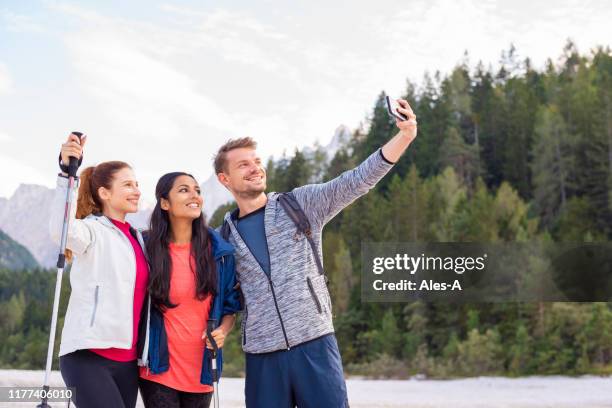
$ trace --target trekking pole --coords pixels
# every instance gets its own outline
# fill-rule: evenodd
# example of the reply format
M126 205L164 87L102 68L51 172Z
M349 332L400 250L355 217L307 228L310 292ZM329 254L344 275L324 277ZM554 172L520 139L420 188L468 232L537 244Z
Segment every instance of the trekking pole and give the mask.
M214 408L219 408L218 384L217 357L218 346L216 342L212 336L212 331L214 330L216 321L215 319L209 319L207 322L207 327L206 334L207 338L210 342L213 348L211 352L212 356L211 363L212 368L213 390Z
M45 373L41 403L36 408L50 408L47 402L49 390L49 377L51 372L54 348L56 329L58 311L61 292L61 287L63 272L65 265L65 253L70 214L71 213L72 197L71 193L76 181L76 174L78 167L78 158L70 157L68 169L68 186L65 203L64 217L59 251L57 263L57 273L49 339ZM80 132L71 132L80 139L83 134ZM70 398L67 403L70 404Z

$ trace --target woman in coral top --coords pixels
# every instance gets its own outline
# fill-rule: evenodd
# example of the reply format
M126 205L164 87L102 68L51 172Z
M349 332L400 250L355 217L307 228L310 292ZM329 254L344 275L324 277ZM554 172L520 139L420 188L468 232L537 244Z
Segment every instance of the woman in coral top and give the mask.
M140 368L140 391L146 407L208 407L212 396L211 353L205 335L208 319L215 319L216 327L212 334L219 348L223 347L225 337L235 324L235 314L239 309L239 296L234 287L236 283L234 268L233 247L221 238L217 232L207 227L202 211L203 200L199 185L191 175L180 172L163 175L156 186L157 203L151 217L151 227L145 242L150 259L150 278L149 291L152 302L144 348L149 352L144 358L145 367ZM222 364L222 353L219 349L217 365L220 371Z

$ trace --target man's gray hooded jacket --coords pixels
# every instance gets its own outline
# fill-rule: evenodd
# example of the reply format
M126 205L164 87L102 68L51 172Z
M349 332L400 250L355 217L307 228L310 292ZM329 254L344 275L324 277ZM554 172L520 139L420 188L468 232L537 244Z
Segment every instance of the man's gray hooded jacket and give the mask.
M245 301L242 329L243 350L248 353L263 353L286 349L333 332L330 296L323 275L319 274L313 252L304 234L298 233L297 229L278 201L279 194L273 192L268 194L264 217L265 233L268 245L270 262L270 277L266 274L241 237L228 213L224 216L231 229L229 240L235 247L236 273ZM292 192L311 223L312 236L322 260L321 240L323 227L344 208L369 191L393 166L383 156L379 149L356 168L345 172L329 182L298 187Z

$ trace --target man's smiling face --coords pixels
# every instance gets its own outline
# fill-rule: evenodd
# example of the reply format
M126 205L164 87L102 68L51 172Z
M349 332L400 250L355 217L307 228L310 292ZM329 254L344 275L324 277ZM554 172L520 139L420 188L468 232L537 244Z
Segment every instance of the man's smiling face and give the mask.
M235 194L244 197L256 197L266 190L266 172L261 159L254 148L237 148L227 152L225 168L223 172L224 177L220 177L221 182Z

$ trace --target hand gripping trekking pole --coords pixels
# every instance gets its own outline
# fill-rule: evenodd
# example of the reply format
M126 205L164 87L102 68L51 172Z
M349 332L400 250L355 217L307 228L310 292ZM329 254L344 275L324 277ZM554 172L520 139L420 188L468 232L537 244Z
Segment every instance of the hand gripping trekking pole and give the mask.
M207 324L206 337L210 342L213 348L211 351L212 356L211 363L212 370L213 390L214 408L219 408L218 383L217 358L218 346L212 335L212 331L214 330L216 321L215 319L208 319Z
M57 319L61 290L62 277L65 264L65 253L68 229L72 203L72 191L75 185L77 171L79 163L78 158L70 157L68 169L68 186L65 203L64 217L60 244L60 248L57 263L57 272L56 283L53 306L49 339L45 373L41 403L36 408L50 408L47 402L47 395L49 391L49 377L51 372L53 357L56 329ZM71 132L80 139L83 134L80 132Z

